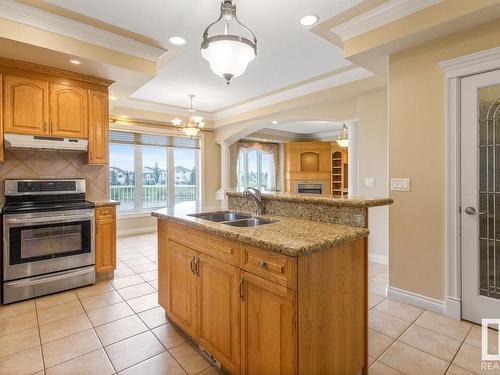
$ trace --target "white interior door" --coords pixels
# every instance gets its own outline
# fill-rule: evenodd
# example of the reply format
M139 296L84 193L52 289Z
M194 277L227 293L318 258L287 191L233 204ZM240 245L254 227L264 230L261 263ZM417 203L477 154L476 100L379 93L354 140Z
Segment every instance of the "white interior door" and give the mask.
M461 136L462 246L462 315L464 319L480 323L482 318L500 318L500 70L497 70L461 79Z

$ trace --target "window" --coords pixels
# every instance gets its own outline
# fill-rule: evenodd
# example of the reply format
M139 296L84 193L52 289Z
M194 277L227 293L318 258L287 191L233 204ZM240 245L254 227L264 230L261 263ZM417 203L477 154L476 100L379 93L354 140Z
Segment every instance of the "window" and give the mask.
M192 139L174 138L176 137L111 131L110 136L110 161L109 174L110 198L122 203L117 207L120 212L150 210L168 206L180 202L197 200L199 195L198 171L199 159L198 140Z
M238 187L254 187L263 190L275 190L274 174L274 160L272 155L255 149L243 149L239 151L237 171L238 177Z

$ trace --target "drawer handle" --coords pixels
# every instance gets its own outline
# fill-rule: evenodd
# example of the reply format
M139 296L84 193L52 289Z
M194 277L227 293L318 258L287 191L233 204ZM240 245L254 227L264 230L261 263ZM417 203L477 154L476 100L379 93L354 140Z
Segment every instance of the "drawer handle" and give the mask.
M196 275L195 269L195 265L194 265L196 257L195 259L194 255L191 259L190 265L191 271L193 275Z
M267 262L266 262L262 260L260 261L259 262L259 267L263 268L267 268L268 265Z
M244 300L244 279L242 278L241 277L239 285L239 290L240 298L243 302Z

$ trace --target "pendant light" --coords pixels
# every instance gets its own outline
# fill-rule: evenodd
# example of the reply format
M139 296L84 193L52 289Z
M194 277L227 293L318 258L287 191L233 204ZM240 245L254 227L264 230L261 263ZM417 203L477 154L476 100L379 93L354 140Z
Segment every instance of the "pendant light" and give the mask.
M349 147L348 146L348 129L346 125L344 124L342 128L342 130L339 136L336 141L340 147L345 148Z
M201 54L208 62L213 72L217 75L224 78L229 85L231 79L242 75L245 71L249 62L253 60L257 53L257 39L250 29L245 26L237 19L236 12L236 6L232 0L223 0L221 4L220 15L218 19L207 27L203 35L203 40L201 46ZM223 34L209 36L209 29L221 21L224 25L224 30ZM235 26L243 30L248 34L250 38L233 34Z
M184 125L182 125L182 120L177 118L172 120L172 124L177 127L177 130L181 131L186 135L192 137L196 136L202 128L204 128L205 124L203 121L203 117L199 116L193 116L195 111L193 107L193 100L195 97L195 95L191 94L187 96L190 98L190 108L188 111L190 114L187 123Z

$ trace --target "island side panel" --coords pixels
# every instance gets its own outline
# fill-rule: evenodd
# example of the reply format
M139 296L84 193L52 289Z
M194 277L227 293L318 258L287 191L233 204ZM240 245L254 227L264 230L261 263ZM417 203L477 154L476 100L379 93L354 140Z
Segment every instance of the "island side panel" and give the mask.
M339 374L346 375L355 374L360 370L367 374L368 307L367 303L367 254L366 237L352 242L299 258L298 263L298 340L299 374Z
M170 268L169 265L168 242L168 222L158 218L157 223L158 249L158 296L159 304L166 310L166 315L169 310L169 289L168 285L169 275L168 273Z

